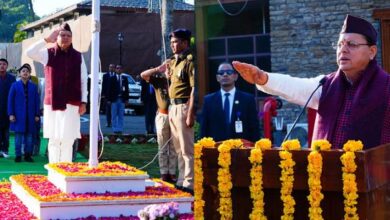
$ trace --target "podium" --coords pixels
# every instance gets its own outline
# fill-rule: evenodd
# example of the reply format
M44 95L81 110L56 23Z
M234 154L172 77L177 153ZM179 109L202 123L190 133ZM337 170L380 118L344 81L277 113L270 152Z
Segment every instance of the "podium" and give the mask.
M368 150L356 152L356 157L355 161L357 165L356 176L359 197L357 206L358 210L359 219L367 219L380 220L390 219L390 144L386 144ZM341 150L333 150L321 152L323 159L323 170L321 178L322 191L324 198L321 202L322 214L325 220L339 220L344 219L344 204L341 162L340 157L344 152ZM249 160L250 153L250 149L231 149L231 164L230 168L233 186L232 191L233 213L233 219L238 220L243 220L248 219L252 209L252 200L250 197L249 187L251 183L250 170L252 166ZM279 179L281 174L279 166L280 161L279 152L282 149L274 148L263 152L263 184L265 208L264 207L265 214L269 220L279 220L283 212L283 204L280 198L280 191L281 183ZM202 164L204 176L203 184L204 188L203 198L205 201L204 213L207 220L221 219L218 212L219 202L219 197L217 175L219 167L218 162L218 156L219 154L217 149L203 148ZM295 208L294 219L304 220L308 219L308 212L309 204L307 198L309 194L308 186L307 159L310 150L305 149L298 151L291 151L293 155L293 160L297 163L294 167L294 177L293 196L296 202Z

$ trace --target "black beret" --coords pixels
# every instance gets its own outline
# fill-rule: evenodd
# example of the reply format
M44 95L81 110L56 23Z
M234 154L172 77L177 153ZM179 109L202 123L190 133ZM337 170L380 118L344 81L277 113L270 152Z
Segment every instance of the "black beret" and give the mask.
M60 27L61 30L63 30L67 31L72 32L68 23L63 23Z
M31 73L31 66L27 63L26 63L22 65L18 70L19 73L23 68L27 68L30 73Z
M180 28L182 29L177 29L170 33L169 35L169 39L171 39L173 37L178 38L183 40L187 40L190 41L191 35L191 31L190 31L186 29Z
M358 17L350 16L352 15L347 15L344 21L344 23L340 33L355 33L363 35L369 39L370 43L376 44L377 38L377 33L375 29L370 22L369 22L364 19Z

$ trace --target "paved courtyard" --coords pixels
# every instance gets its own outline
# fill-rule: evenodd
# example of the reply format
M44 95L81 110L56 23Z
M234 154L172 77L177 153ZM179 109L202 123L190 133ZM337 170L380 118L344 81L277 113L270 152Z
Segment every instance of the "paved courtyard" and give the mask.
M123 134L145 134L146 132L144 120L144 116L125 115L124 118L124 127ZM86 114L82 116L81 121L81 133L89 133L89 123L90 123L89 119L90 115ZM106 127L106 117L103 113L98 116L100 117L100 121L101 127L103 134L109 134L113 133L112 128L110 128Z

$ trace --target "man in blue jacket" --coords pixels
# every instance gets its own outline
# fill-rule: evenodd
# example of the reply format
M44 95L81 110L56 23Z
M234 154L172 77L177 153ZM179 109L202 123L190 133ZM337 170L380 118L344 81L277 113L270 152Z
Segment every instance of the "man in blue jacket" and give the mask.
M18 81L12 84L9 94L8 101L8 109L9 119L11 123L10 129L15 132L15 162L21 162L22 154L22 150L21 146L24 145L24 159L28 162L33 162L32 156L33 146L33 135L37 133L36 124L40 118L40 101L37 86L29 80L30 76L31 68L29 64L25 64L18 70L21 80Z
M6 59L2 58L0 60L0 116L0 157L8 157L9 139L9 120L7 112L8 96L9 91L12 83L15 82L15 77L7 72L8 65L8 61Z
M201 137L211 137L216 141L220 141L235 138L242 138L254 142L259 139L259 123L256 110L255 99L253 95L243 92L235 88L235 83L238 78L238 75L233 68L231 64L227 63L223 63L219 65L216 80L220 83L221 89L214 93L205 96L203 105L201 121Z

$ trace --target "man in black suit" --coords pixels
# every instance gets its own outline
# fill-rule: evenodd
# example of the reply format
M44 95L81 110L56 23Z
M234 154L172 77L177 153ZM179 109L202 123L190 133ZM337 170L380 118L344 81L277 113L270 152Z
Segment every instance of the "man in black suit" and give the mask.
M254 142L259 139L259 125L254 96L250 94L240 91L235 88L235 83L238 78L238 75L235 71L230 63L223 63L219 65L216 78L221 87L220 91L210 94L205 96L203 105L201 121L201 137L211 137L216 141L220 141L235 138L242 138Z
M111 103L112 122L112 126L113 132L119 134L123 132L123 126L124 108L128 101L129 97L129 89L127 77L122 76L122 66L117 64L116 69L116 75L111 78L109 88L109 99Z
M109 97L110 85L110 81L111 77L115 76L115 64L109 64L109 71L103 75L102 83L102 87L101 96L105 104L105 110L107 123L106 125L107 127L111 127L112 125L111 106L111 101L107 98Z
M152 85L153 84L149 84L146 80L141 80L141 99L144 104L145 121L146 133L149 134L155 134L155 120L157 108L156 97L155 90Z

